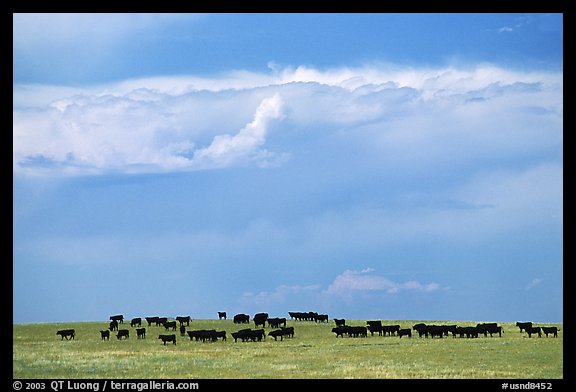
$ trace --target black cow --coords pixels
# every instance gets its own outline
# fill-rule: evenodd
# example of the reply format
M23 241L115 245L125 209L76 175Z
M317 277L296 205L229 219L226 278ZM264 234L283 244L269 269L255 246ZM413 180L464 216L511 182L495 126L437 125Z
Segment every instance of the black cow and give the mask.
M399 329L398 331L398 335L400 339L403 335L404 336L412 337L411 329L407 328L403 329Z
M340 337L338 336L344 337L344 334L348 334L349 328L351 327L347 326L340 326L332 328L332 332L336 334L336 338Z
M186 334L186 327L183 325L182 324L179 328L181 337L182 336L185 336Z
M142 322L141 318L133 318L131 321L130 326L132 327L136 326L141 327L141 322Z
M175 346L176 344L176 335L174 334L170 334L172 335L159 335L158 339L160 339L162 340L164 345L166 345L167 342L172 342Z
M381 328L381 332L385 337L387 333L390 337L391 336L397 333L400 329L400 325L383 325Z
M286 322L287 322L286 318L268 318L267 320L269 327L274 328L280 328L280 325L286 326Z
M378 334L378 335L382 336L382 326L380 325L370 324L367 327L367 329L371 334L372 337L376 331Z
M415 324L412 328L414 330L419 334L419 337L425 336L427 332L427 325L424 323L417 323L419 324Z
M528 327L532 328L533 324L532 322L516 322L516 326L518 326L521 332L527 328Z
M218 312L218 315L219 319L223 319L226 320L227 318L226 312Z
M171 322L166 321L162 324L166 330L172 329L174 332L176 329L176 325L177 327L176 321L169 321Z
M109 323L109 330L111 331L118 330L118 322L115 320L114 320Z
M455 332L454 330L453 335L456 334L460 336L462 338L463 338L465 334L467 338L478 338L479 334L478 328L474 326L468 326L464 327L456 327Z
M336 326L344 326L346 321L345 319L335 319L337 318L334 319Z
M236 324L245 324L249 323L249 315L245 314L236 314L233 318L233 322Z
M268 334L268 336L270 336L274 337L275 342L277 339L277 337L280 337L282 341L284 336L283 331L280 329L275 329L277 330L270 331Z
M116 336L118 340L121 340L122 338L127 339L129 338L129 330L125 329L121 329L123 330L119 330Z
M351 337L367 337L367 327L361 326L351 326L350 328L349 326L348 336Z
M283 332L283 336L289 337L292 338L294 337L294 327L284 327L286 328L281 328L282 332Z
M124 316L122 315L113 315L112 317L111 315L109 319L112 321L116 321L120 323L123 323L124 319Z
M101 330L100 332L102 341L103 340L109 340L110 336L110 331L108 330Z
M547 338L549 333L553 335L553 337L557 337L557 333L559 329L557 327L553 326L554 327L541 327L542 331L546 336Z
M252 329L243 329L232 333L231 334L234 339L235 343L239 339L243 340L241 341L246 341L245 339L248 335L251 330Z
M487 337L488 332L492 338L493 334L498 333L501 338L503 330L502 326L498 326L497 323L481 323L476 325L479 333L484 334L485 337Z
M156 326L160 326L165 324L164 323L168 322L168 318L166 317L158 317L156 321Z
M145 319L147 322L149 327L152 326L153 323L157 323L157 322L159 318L158 316L153 316L155 317L145 317Z
M146 336L146 328L144 327L140 328L138 328L136 329L137 337L138 339L142 338L143 340Z
M315 319L316 322L328 322L329 318L327 314L318 314Z
M58 330L56 333L56 335L60 335L61 336L61 340L64 340L64 338L67 340L73 339L74 341L75 335L75 330L73 329L67 329L65 330Z
M255 323L255 327L258 327L260 324L264 329L265 325L265 324L268 318L268 313L257 313L256 315L255 313L253 320Z
M540 336L541 338L541 331L542 333L541 327L525 327L524 329L530 339L532 334L537 334L539 338Z
M189 316L177 316L176 318L176 322L177 320L181 326L185 324L183 323L186 323L186 327L187 325L188 327L191 320L191 317Z

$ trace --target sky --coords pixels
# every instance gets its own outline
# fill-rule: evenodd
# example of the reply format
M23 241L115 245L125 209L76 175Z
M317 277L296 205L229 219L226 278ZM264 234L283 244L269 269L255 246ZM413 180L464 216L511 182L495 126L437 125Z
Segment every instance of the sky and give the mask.
M563 322L563 18L562 14L13 14L13 322L106 321L110 315L216 318L218 311L288 317L288 311L314 311L345 319Z

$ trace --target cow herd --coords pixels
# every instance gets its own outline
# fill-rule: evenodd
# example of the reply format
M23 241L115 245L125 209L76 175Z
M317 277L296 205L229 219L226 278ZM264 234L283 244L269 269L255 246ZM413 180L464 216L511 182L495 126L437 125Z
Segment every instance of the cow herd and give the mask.
M439 325L420 323L414 325L410 328L402 328L399 324L391 325L383 324L381 320L367 321L365 325L350 326L346 324L346 320L334 318L335 326L332 330L336 337L364 338L375 335L382 336L412 337L413 333L426 338L441 338L449 336L464 338L477 338L481 335L485 336L502 336L504 328L496 323L479 323L474 326L444 325ZM271 317L266 313L256 313L252 319L255 329L246 328L230 333L235 342L259 342L265 340L266 336L273 337L275 341L294 337L294 327L286 327L287 319L283 317ZM190 341L215 342L219 340L227 341L227 331L205 330L207 329L186 330L192 320L190 316L178 316L173 320L163 317L144 317L147 327L163 327L166 332L173 331L178 327L181 337L188 337ZM108 328L100 331L101 340L110 340L110 333L116 331L116 340L124 340L130 338L130 330L125 328L120 329L120 325L124 324L124 315L114 315L109 318ZM559 329L554 326L536 326L531 322L517 322L516 325L524 336L532 337L532 335L557 337ZM292 321L303 321L328 322L328 315L314 312L288 312ZM137 339L146 339L146 327L142 326L143 322L142 318L132 318L129 326L135 329ZM63 329L56 333L63 340L75 340L75 329ZM176 345L176 334L159 333L158 338L165 346L168 342ZM234 324L250 324L250 316L246 314L236 314L233 318ZM226 312L218 312L219 320L227 319ZM265 330L266 326L273 329L266 334Z

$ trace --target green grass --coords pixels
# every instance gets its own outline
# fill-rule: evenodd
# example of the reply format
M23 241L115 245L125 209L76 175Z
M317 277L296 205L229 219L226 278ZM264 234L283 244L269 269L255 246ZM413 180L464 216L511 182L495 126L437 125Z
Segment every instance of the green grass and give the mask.
M130 339L118 341L112 332L110 341L101 341L99 330L107 329L107 322L13 324L13 378L52 378L56 379L79 378L141 378L176 379L209 378L233 379L244 378L317 378L456 379L460 378L535 379L563 379L563 330L559 332L558 338L523 337L514 323L502 323L505 332L501 337L471 339L447 337L442 339L370 336L366 338L336 338L332 332L333 322L318 324L311 322L288 321L288 326L295 326L295 338L275 341L272 337L262 342L234 342L229 333L248 327L235 326L231 320L193 320L187 329L214 329L227 331L228 340L211 343L191 341L177 332L177 345L163 345L157 335L165 332L163 327L147 327L147 339L136 339L135 330L125 323L123 328L131 329ZM76 328L76 339L62 342L56 331L65 328ZM399 324L406 329L419 321L385 320L384 324ZM423 321L432 324L474 325L470 322L453 322ZM366 325L364 320L346 322L350 325Z

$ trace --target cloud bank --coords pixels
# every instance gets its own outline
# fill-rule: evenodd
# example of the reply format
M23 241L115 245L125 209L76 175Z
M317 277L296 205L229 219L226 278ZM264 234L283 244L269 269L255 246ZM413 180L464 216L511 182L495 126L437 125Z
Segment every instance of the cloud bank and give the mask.
M211 78L184 76L127 80L110 85L73 88L62 86L14 85L13 132L13 170L19 173L65 173L82 174L188 171L250 165L265 167L283 165L302 142L323 142L349 137L354 139L350 147L360 147L379 164L410 167L416 162L450 163L478 159L499 159L506 155L527 156L560 149L562 138L562 73L546 72L521 72L485 65L464 69L400 69L391 65L373 64L362 67L320 70L307 67L276 69L264 74L237 71ZM344 147L326 144L325 149Z

